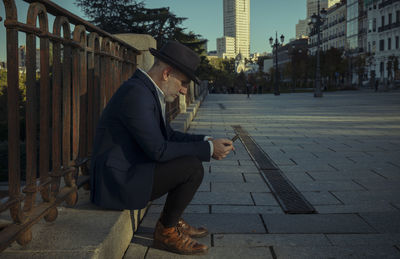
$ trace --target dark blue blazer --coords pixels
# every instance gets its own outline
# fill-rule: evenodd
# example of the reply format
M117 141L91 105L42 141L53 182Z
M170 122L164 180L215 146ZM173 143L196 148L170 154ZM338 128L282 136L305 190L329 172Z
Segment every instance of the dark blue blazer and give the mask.
M205 135L195 135L183 133L172 130L169 124L165 125L162 116L159 100L155 87L149 78L141 70L136 70L133 76L128 80L117 90L104 109L97 127L90 170L91 178L91 201L101 207L111 209L137 209L145 207L149 200L152 189L154 169L157 162L163 162L184 156L195 156L202 161L210 161L210 147L208 141L203 141Z

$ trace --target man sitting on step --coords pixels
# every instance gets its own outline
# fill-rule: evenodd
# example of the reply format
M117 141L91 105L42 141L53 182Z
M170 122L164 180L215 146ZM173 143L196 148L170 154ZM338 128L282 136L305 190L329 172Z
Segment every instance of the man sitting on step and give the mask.
M204 228L195 228L187 224L181 217L183 212L192 199L203 179L203 170L202 161L209 161L211 157L218 160L225 158L234 147L232 141L228 139L215 139L202 135L195 135L174 131L166 120L165 110L166 102L172 102L181 94L185 94L191 80L199 83L194 73L200 62L199 56L189 48L175 41L169 41L159 51L151 48L150 52L155 56L155 63L148 72L138 69L129 80L123 83L110 100L103 111L96 130L91 166L91 201L101 207L111 209L137 209L144 208L148 202L158 198L168 193L167 199L162 214L156 225L154 236L154 245L176 253L185 254L205 254L208 250L207 246L199 243L191 238L205 236L209 232Z

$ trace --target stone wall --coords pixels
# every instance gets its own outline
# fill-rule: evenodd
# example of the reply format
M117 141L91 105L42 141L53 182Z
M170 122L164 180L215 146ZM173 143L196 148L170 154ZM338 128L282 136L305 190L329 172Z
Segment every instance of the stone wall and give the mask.
M155 39L151 36L146 34L137 34L130 33L126 34L117 34L113 35L129 44L133 46L137 49L142 52L142 54L137 56L137 61L138 67L146 71L150 69L150 68L154 62L154 58L152 54L150 53L149 48L157 48L157 44Z

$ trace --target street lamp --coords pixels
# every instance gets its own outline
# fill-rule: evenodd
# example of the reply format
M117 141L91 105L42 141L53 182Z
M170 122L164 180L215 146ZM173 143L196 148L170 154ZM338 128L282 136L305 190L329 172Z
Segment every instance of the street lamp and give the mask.
M321 84L320 63L320 53L321 35L320 28L326 19L326 13L327 13L325 9L320 10L320 1L318 0L318 14L314 13L311 17L311 23L314 27L316 29L317 35L317 54L316 52L317 57L316 72L315 86L314 93L314 97L322 97Z
M278 47L279 47L283 44L284 40L284 36L283 33L280 37L281 43L278 42L277 31L276 33L275 42L274 44L274 40L271 36L269 39L270 44L273 49L275 49L275 75L274 90L274 94L276 95L280 95L279 88L279 84L278 80L279 76L278 69Z

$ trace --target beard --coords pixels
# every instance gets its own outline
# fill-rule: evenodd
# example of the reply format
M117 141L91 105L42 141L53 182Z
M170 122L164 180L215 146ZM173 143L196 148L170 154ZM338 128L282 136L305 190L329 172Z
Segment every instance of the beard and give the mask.
M176 97L171 95L167 95L166 97L165 95L165 100L167 103L171 103L174 102L175 98L176 100Z

